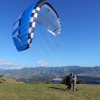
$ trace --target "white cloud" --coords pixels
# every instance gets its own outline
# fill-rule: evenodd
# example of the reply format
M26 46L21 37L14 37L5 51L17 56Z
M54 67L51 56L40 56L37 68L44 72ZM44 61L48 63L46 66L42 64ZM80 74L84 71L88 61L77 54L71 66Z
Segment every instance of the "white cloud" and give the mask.
M50 62L40 61L37 62L37 67L48 67L50 64Z
M8 61L0 59L0 68L7 69L19 69L25 67L26 67L27 64L21 64L10 61Z

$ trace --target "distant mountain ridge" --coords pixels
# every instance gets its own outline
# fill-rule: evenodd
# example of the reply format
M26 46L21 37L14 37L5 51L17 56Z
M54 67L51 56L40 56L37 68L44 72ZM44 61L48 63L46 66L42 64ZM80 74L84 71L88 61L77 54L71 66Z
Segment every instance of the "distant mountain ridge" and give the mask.
M49 81L55 78L60 77L64 77L70 73L68 72L71 72L82 76L83 74L83 76L86 75L100 75L100 66L92 67L88 67L72 66L67 66L65 67L38 67L32 68L34 67L28 68L16 69L0 70L0 75L3 75L5 77L9 77L18 79L25 82L34 82L45 81Z
M69 67L70 71L72 71L73 73L80 74L96 74L94 75L99 74L100 74L100 66L97 66L93 67L79 67L70 69Z

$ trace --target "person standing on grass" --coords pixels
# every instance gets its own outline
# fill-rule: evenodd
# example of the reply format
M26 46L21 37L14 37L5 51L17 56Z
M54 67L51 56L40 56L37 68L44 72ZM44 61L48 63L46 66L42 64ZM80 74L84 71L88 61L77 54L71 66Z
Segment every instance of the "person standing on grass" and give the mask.
M70 90L72 85L72 76L73 74L71 72L70 74L67 78L68 84L67 82L68 87L66 89Z
M78 88L76 87L76 83L77 77L76 79L76 75L75 73L72 79L73 89L74 92L76 90L77 92Z

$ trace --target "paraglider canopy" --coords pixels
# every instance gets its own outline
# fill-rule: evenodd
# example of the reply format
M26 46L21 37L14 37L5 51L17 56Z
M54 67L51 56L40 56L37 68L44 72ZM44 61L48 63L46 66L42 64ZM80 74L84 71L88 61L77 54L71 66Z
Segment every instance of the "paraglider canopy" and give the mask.
M21 14L13 25L13 31L12 35L14 43L18 51L22 51L27 49L31 46L34 33L34 30L36 26L36 24L38 24L44 27L45 27L45 29L53 35L55 36L59 34L60 34L61 29L60 20L57 13L53 7L47 2L45 0L41 0L33 4L28 8Z

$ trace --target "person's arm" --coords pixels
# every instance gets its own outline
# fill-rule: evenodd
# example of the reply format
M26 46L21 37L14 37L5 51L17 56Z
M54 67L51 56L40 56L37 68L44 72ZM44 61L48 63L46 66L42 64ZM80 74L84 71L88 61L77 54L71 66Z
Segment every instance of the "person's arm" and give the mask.
M72 77L72 80L75 80L75 77Z

